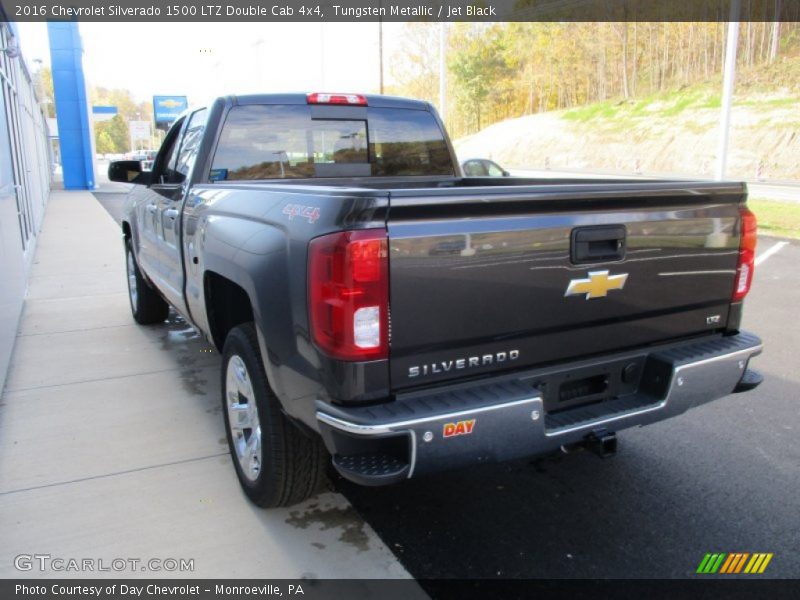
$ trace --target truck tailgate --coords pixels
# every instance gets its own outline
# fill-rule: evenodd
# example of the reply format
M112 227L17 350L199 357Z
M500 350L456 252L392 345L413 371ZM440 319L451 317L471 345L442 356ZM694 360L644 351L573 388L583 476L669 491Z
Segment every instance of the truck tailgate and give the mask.
M719 331L726 327L736 269L739 243L739 204L745 199L745 188L740 184L620 182L557 186L533 185L392 191L388 223L390 256L391 374L393 390L598 354Z

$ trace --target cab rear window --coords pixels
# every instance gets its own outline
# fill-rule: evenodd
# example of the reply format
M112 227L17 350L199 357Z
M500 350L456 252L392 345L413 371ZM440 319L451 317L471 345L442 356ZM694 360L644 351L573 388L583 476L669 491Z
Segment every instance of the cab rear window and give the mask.
M442 132L432 114L423 110L376 108L349 110L345 108L335 113L336 118L313 118L311 107L302 105L252 105L233 107L226 118L214 157L210 174L211 181L224 181L322 177L454 175L454 167Z

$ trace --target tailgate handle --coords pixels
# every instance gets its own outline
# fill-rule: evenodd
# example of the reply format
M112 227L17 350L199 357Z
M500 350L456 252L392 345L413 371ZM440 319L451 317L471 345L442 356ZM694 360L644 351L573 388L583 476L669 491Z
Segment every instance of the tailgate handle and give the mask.
M626 243L626 228L622 225L617 226L601 226L577 228L572 231L571 242L571 261L575 264L624 260Z

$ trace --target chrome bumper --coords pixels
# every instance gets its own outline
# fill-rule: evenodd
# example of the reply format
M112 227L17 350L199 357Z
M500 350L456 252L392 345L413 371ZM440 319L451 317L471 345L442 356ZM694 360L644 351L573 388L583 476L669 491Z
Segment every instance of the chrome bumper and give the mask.
M463 385L406 395L393 402L371 407L343 409L320 403L316 414L323 439L334 457L334 464L343 476L362 484L375 485L389 483L418 474L452 468L462 465L506 460L549 453L562 446L579 442L598 432L615 432L629 427L640 426L681 414L689 409L732 393L746 372L748 360L762 351L762 343L755 335L741 333L736 335L656 348L558 367L561 372L584 369L589 364L640 358L645 366L636 393L548 414L540 391L530 383L541 378L541 371L530 371L475 384Z

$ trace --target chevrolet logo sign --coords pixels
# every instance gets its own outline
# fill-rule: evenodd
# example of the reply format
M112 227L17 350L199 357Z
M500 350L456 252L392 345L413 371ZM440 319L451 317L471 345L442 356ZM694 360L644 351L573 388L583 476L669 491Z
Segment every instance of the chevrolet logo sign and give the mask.
M628 277L627 273L619 274L610 276L608 270L603 271L594 271L588 273L588 278L582 279L574 279L570 281L564 296L584 294L586 300L597 298L606 297L610 290L622 290Z
M172 99L168 99L166 100L162 100L158 102L158 105L162 107L173 108L183 106L183 103Z

